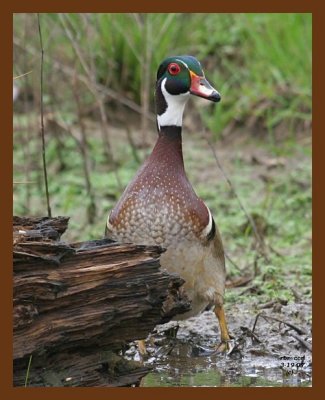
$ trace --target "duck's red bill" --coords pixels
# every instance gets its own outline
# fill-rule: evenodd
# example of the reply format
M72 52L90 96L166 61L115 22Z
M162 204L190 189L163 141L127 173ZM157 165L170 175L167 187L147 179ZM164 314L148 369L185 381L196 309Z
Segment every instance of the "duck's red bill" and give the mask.
M221 97L217 90L212 87L205 77L199 76L194 73L190 71L191 78L191 82L190 93L192 94L215 102L219 102L221 99Z

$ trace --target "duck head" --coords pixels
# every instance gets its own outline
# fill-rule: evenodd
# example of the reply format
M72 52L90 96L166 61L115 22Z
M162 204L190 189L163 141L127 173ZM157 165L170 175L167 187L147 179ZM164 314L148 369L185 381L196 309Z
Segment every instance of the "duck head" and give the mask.
M205 77L200 62L193 56L186 55L184 56L177 56L166 58L158 68L156 86L156 105L158 128L160 130L162 126L181 126L184 108L190 94L201 97L214 102L219 102L221 97L217 90L212 87Z

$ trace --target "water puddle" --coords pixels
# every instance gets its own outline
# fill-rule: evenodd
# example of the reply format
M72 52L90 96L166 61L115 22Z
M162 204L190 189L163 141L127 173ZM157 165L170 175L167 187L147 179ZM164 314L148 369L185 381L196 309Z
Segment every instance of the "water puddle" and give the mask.
M276 361L267 357L250 357L237 355L229 356L222 354L217 354L210 356L193 356L193 349L191 345L182 343L178 343L171 354L165 356L159 359L153 358L147 362L154 367L153 372L149 373L143 380L141 386L148 387L182 386L203 387L258 387L281 386L289 386L298 387L311 386L311 369L308 365L303 368L283 368L281 359Z
M312 386L312 365L311 352L292 336L293 331L284 324L268 320L260 320L256 328L255 335L251 335L252 326L256 315L249 306L236 306L236 311L229 316L231 330L235 337L236 350L230 355L213 352L214 347L219 341L218 327L214 314L210 312L206 312L195 318L180 323L176 333L174 322L158 327L146 341L149 358L143 362L153 370L142 379L141 386L148 387L184 386L199 387L264 387L277 386L300 387ZM292 312L294 312L295 324L300 326L305 333L298 336L306 342L311 343L310 324L305 320L311 306L301 304L282 308L281 315L269 310L269 316L290 320L293 324ZM140 359L135 344L126 353L127 358Z

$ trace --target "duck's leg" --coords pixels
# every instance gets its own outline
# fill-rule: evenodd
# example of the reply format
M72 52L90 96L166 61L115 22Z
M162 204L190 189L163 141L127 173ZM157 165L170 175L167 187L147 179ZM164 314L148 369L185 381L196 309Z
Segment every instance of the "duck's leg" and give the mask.
M223 305L221 305L217 304L214 311L219 323L220 329L221 341L224 342L229 341L230 339L225 314Z
M218 344L217 351L220 352L224 352L231 353L234 347L234 346L229 335L229 333L225 314L223 305L217 304L216 305L214 311L219 323L220 330L221 342L219 346Z

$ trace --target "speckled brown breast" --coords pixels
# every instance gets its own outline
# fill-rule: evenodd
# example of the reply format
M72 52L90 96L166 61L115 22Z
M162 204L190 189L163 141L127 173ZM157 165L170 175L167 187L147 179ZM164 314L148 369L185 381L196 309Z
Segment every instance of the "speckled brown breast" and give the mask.
M181 134L173 129L172 133L166 130L160 135L152 154L126 189L117 205L112 211L109 218L109 235L119 241L150 245L155 244L167 247L176 241L200 239L202 232L207 226L209 222L209 211L203 202L195 193L185 174L182 153Z
M173 127L163 127L153 151L151 155L125 190L120 200L110 214L107 226L106 235L121 242L131 242L136 244L159 245L167 249L160 258L161 266L171 273L178 273L185 281L183 288L191 301L191 309L188 313L176 316L175 319L185 319L201 312L210 304L222 304L224 291L225 277L225 269L223 248L221 239L210 212L201 199L195 193L185 174L182 152L181 128Z

